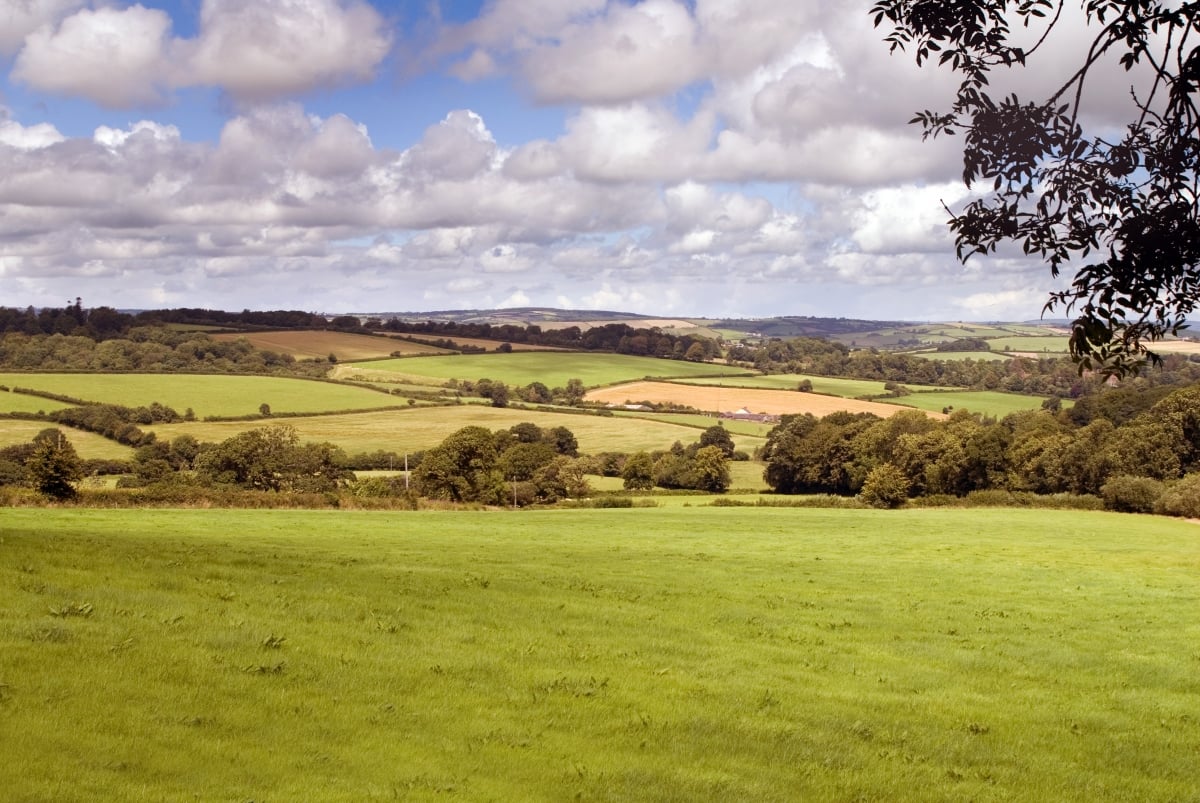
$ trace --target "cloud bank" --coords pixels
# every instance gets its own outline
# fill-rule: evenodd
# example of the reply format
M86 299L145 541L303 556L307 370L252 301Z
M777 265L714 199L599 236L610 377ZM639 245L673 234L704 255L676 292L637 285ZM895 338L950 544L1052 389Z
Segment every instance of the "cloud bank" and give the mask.
M955 141L923 142L907 122L914 109L938 105L952 89L948 76L919 71L904 57L890 57L863 8L826 0L780 3L769 0L613 0L491 0L462 23L422 17L422 2L400 15L360 0L202 0L195 14L122 2L23 0L0 14L0 53L9 56L6 86L35 99L121 111L129 122L96 124L87 137L10 107L0 117L0 293L17 303L55 303L77 293L121 308L170 304L346 310L407 310L523 304L616 308L675 315L825 314L887 318L1036 318L1049 283L1040 267L1014 257L958 265L945 224L947 208L966 201ZM206 138L163 119L197 92L219 122ZM502 139L495 132L534 109L556 109L558 124ZM466 101L412 122L408 138L391 134L395 117L434 107L448 84ZM487 94L511 92L512 106L497 110ZM421 66L400 75L392 62Z

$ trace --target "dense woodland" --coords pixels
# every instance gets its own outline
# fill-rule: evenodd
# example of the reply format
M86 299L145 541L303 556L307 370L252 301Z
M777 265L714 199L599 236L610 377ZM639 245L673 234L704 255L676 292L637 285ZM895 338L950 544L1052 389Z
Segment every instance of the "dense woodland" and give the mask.
M870 502L893 507L912 497L961 496L984 491L1025 492L1042 495L1064 494L1100 496L1111 509L1151 513L1166 503L1168 512L1200 513L1200 400L1200 386L1162 394L1129 388L1111 389L1095 397L1095 402L1057 413L1046 410L1015 413L997 421L959 411L937 422L916 411L905 411L885 420L868 414L837 413L818 419L810 415L788 416L773 430L763 451L768 484L779 493L863 494Z

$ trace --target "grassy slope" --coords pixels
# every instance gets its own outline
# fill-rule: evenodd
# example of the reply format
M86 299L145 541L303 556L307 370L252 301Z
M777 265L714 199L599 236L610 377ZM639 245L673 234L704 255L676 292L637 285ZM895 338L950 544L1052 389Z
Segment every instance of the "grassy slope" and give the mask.
M538 380L549 387L565 387L570 378L578 378L588 387L607 385L648 376L681 377L745 373L740 369L732 369L725 366L613 354L566 352L530 352L506 354L468 355L370 362L361 366L373 371L392 370L399 374L474 381L481 378L497 380L513 386L524 386Z
M1005 354L994 352L961 352L949 351L945 352L927 351L920 352L909 352L915 356L922 357L933 360L952 361L970 360L981 361L1006 361L1012 358Z
M206 799L357 800L450 797L474 800L1184 800L1196 797L1196 714L1200 539L1193 524L1155 518L1038 511L819 511L674 508L668 510L398 515L296 512L11 510L0 521L0 741L7 796L25 801Z
M49 412L65 408L71 405L53 400L21 393L7 392L0 391L0 413L26 413Z
M318 330L286 330L288 331L217 334L212 336L214 340L230 340L245 339L257 348L291 355L299 359L312 358L325 359L332 352L341 361L386 357L396 352L409 355L446 354L447 350L387 337Z
M940 411L947 407L962 409L999 418L1014 412L1040 409L1044 398L1035 396L988 391L967 391L948 391L918 392L892 400L897 405L908 406L927 411Z
M1053 356L1060 356L1069 353L1069 338L1064 336L1051 336L1011 336L989 339L989 346L992 351L1015 352L1028 352Z
M795 391L801 381L807 379L813 383L812 392L846 398L883 395L888 392L883 381L863 380L791 374L773 374L775 375L721 378L683 379L677 381L687 384L698 384L727 387L737 387Z
M156 401L183 413L190 406L198 417L256 414L263 403L269 404L274 412L319 412L328 410L367 409L403 404L403 399L389 397L373 390L305 380L274 377L252 376L153 374L0 374L0 384L38 389L89 401L135 406L146 405Z
M0 419L0 448L8 446L28 443L43 429L56 427L62 430L81 458L88 459L130 459L134 453L131 448L96 434L62 426L50 421L36 421L5 419Z

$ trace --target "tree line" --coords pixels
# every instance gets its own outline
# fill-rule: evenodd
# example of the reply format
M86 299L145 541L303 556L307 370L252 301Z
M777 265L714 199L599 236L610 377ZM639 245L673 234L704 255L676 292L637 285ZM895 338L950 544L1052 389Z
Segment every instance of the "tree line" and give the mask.
M864 349L853 349L841 343L808 337L765 341L757 344L739 343L727 344L725 357L730 363L747 365L767 374L807 374L934 386L947 386L986 390L995 390L1076 399L1105 388L1105 377L1099 374L1081 374L1075 364L1067 358L1015 358L1007 360L938 360L919 355ZM1200 381L1200 364L1186 355L1164 355L1158 367L1146 367L1136 376L1143 385L1181 385Z
M818 419L809 414L788 416L771 433L762 451L767 484L776 492L858 495L882 506L897 506L910 498L965 495L988 490L1050 494L1092 495L1103 498L1111 509L1154 513L1165 500L1191 499L1200 512L1200 498L1194 494L1200 480L1200 386L1160 394L1150 406L1143 401L1131 406L1095 404L1080 412L1025 411L995 421L960 410L939 422L918 411L904 411L884 420L870 414L837 413ZM1115 410L1115 421L1104 415Z

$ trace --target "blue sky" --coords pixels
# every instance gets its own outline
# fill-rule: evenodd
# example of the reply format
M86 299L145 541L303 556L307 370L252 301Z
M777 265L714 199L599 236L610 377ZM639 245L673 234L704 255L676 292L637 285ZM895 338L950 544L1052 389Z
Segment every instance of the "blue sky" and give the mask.
M296 308L334 313L530 306L611 309L675 317L812 315L921 320L1036 319L1051 285L1046 269L1011 254L962 265L955 260L942 205L964 201L956 142L923 143L907 121L915 109L945 104L951 78L918 70L904 57L890 57L861 5L828 0L641 0L490 0L483 2L324 0L10 0L0 12L0 305L56 305L80 295L86 304L123 307Z

